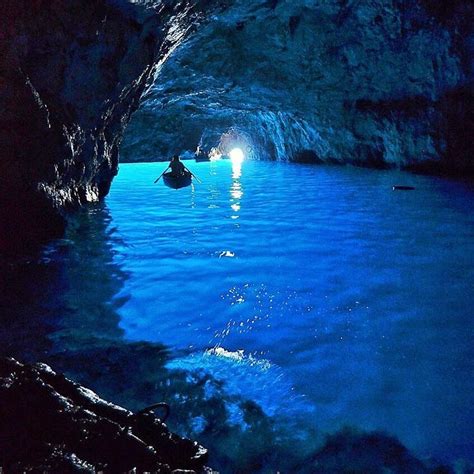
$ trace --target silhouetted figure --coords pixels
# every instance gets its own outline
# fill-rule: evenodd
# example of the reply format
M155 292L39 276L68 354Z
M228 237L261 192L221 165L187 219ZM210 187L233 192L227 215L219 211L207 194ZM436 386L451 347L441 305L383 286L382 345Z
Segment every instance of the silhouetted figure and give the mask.
M196 178L199 183L199 179L180 161L179 155L174 155L171 160L168 166L165 170L154 182L156 184L163 176L166 185L170 185L168 184L171 183L170 187L178 188L190 185L192 177ZM167 172L170 168L171 172Z
M174 155L171 160L168 168L171 168L171 173L175 176L177 177L182 175L186 173L186 169L184 165L180 160L178 155Z

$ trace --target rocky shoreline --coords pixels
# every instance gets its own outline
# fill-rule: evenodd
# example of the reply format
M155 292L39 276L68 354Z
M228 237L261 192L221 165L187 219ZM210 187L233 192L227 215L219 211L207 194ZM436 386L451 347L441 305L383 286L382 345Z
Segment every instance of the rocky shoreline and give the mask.
M0 358L0 467L7 473L39 472L44 473L96 473L141 472L156 473L191 474L219 472L208 467L208 450L198 443L172 433L162 421L147 409L135 413L105 400L92 391L55 372L46 363L23 364L12 358ZM291 472L304 474L355 473L460 474L471 472L473 466L467 461L459 461L455 467L444 466L435 461L418 459L396 439L379 432L367 433L348 428L327 437L324 443L314 453L291 462ZM267 459L253 458L251 472L269 472L266 466ZM221 472L235 472L230 465ZM252 447L248 446L250 459L252 459ZM273 447L269 446L269 456Z
M141 472L177 473L181 472L198 473L208 471L205 466L208 456L207 450L197 443L171 433L163 422L149 411L134 413L104 400L90 390L71 381L44 364L27 365L10 358L2 358L0 363L0 466L7 472L127 472L135 469Z

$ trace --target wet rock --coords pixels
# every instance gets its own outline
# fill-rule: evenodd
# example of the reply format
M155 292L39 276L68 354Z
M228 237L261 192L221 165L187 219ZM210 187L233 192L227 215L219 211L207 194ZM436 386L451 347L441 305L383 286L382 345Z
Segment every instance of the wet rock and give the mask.
M170 433L165 425L151 413L133 413L100 398L93 392L52 371L50 367L44 364L24 365L10 358L0 359L0 465L8 472L20 472L32 470L43 472L95 472L100 469L109 472L124 472L132 470L163 473L181 470L192 472L204 472L207 458L207 450L196 443Z
M300 472L304 473L323 474L332 472L343 473L401 473L426 474L435 471L426 467L421 461L417 459L400 443L395 439L381 433L364 434L346 430L329 437L324 445L304 466L300 466Z
M0 248L16 247L61 234L64 229L66 212L85 203L97 201L106 195L118 170L119 148L124 130L143 93L154 79L156 68L185 37L200 17L201 10L213 4L212 0L159 3L156 7L146 7L147 2L130 2L126 0L71 0L66 2L39 0L6 0L2 5L0 20L0 201Z

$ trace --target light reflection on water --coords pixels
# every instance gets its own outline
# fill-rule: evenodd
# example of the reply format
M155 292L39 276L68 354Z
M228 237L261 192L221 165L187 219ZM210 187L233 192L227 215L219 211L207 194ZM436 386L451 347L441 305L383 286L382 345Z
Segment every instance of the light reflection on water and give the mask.
M242 172L242 160L231 160L232 166L232 176L233 182L230 189L231 199L231 208L234 212L230 219L239 219L239 212L241 208L241 200L244 194L240 180Z
M295 439L315 438L314 432L333 431L347 423L363 429L382 429L397 436L420 455L436 455L451 459L459 456L474 457L470 440L474 439L474 361L472 308L474 301L474 195L470 186L433 178L348 168L299 166L272 163L223 161L188 165L204 182L178 191L152 184L165 164L122 165L105 206L95 206L81 214L67 238L52 245L40 261L2 271L3 297L0 301L0 351L28 360L44 360L115 401L137 409L161 399L172 400L175 429L196 436L216 451L246 437L253 443L256 436L245 427L242 400L251 400L262 408L257 424L262 427L264 415L273 416L293 451ZM274 432L267 425L260 449L273 449ZM416 185L416 192L392 193L392 184ZM227 431L225 411L233 424L242 421L242 433ZM225 404L218 417L217 399ZM313 444L298 443L303 452ZM236 451L234 463L243 455ZM281 459L288 454L282 447Z
M221 347L233 352L243 349L248 356L264 358L281 369L286 382L315 409L311 422L327 431L349 423L367 429L382 429L399 436L410 447L423 454L469 451L467 433L474 437L472 404L474 384L466 371L473 369L473 347L463 336L472 329L474 250L473 193L462 185L402 173L229 161L189 165L205 183L175 194L164 187L150 187L148 177L158 173L161 165L124 165L107 203L126 241L133 241L136 247L124 256L124 266L132 275L122 291L131 298L120 310L121 326L129 340L162 341L199 359L208 348ZM400 182L417 186L415 193L393 193L391 186ZM240 388L247 397L252 397L251 389Z

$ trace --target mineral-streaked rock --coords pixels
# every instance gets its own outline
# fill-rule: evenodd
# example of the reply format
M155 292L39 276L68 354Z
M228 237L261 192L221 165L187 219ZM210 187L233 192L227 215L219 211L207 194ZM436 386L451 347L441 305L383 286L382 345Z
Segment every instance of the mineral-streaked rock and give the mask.
M24 365L11 359L0 359L0 464L6 472L21 472L33 470L40 472L95 472L101 470L108 472L127 472L135 468L139 471L167 473L178 469L199 472L204 471L208 451L196 443L170 433L164 424L152 414L136 414L103 400L93 392L67 379L44 364Z

